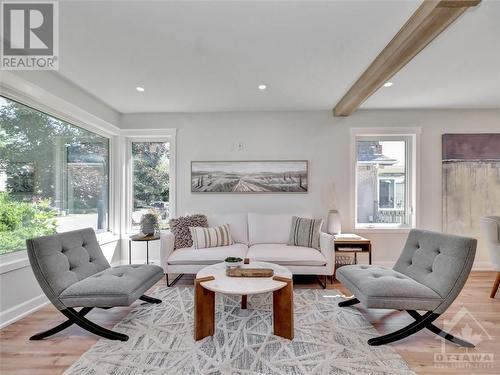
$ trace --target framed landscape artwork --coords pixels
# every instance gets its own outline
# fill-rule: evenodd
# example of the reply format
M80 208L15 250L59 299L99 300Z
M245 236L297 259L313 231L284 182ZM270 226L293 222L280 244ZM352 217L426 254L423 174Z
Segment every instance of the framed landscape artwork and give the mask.
M443 134L442 139L442 168L443 190L443 228L445 232L479 238L480 234L479 220L480 216L498 215L500 211L500 133L489 134L485 133L478 134Z
M191 164L191 191L195 193L306 193L308 190L308 162L304 160L294 161L193 161Z

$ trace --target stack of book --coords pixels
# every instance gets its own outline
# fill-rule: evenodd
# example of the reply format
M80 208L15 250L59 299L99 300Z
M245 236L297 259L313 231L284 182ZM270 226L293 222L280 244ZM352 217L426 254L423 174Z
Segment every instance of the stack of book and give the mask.
M340 234L334 235L334 239L338 241L351 241L362 240L363 238L355 234L350 234L344 233L346 234Z

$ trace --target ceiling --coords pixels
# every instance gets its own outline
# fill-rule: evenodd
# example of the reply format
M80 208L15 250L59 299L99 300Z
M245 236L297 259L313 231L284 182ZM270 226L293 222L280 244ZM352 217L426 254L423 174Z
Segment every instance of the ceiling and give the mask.
M60 3L60 74L67 79L122 113L281 110L330 110L418 7L421 1L309 1L64 1ZM469 11L434 41L392 79L393 87L381 89L363 104L361 108L500 108L500 2L483 0L482 4ZM263 83L269 88L264 91L258 90L257 86ZM137 92L135 86L145 87L144 93Z

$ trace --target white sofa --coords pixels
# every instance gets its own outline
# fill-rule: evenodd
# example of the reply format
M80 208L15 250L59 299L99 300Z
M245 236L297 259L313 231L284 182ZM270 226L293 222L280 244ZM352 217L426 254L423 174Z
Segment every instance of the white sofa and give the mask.
M287 245L291 227L292 214L264 214L251 213L247 214L212 214L207 215L209 227L225 224L229 224L234 242L232 246L216 247L205 249L183 248L174 250L174 235L169 232L163 233L161 239L161 264L168 279L168 274L194 274L207 265L213 264L224 261L229 256L245 258L255 261L266 261L286 266L293 274L322 275L326 277L333 275L335 262L334 243L334 236L321 232L320 237L320 251L313 248L293 246ZM304 217L310 217L310 215L296 215ZM173 281L171 285L179 278Z

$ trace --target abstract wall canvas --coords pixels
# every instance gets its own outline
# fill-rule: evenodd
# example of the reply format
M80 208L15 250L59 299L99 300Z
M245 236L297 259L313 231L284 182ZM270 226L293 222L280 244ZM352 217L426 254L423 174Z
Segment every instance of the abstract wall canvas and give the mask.
M500 215L500 133L489 134L482 133L480 134L443 134L442 139L442 165L443 199L443 230L446 232L480 238L479 217L493 215Z
M308 161L193 161L191 164L191 191L198 193L306 193L308 189Z

